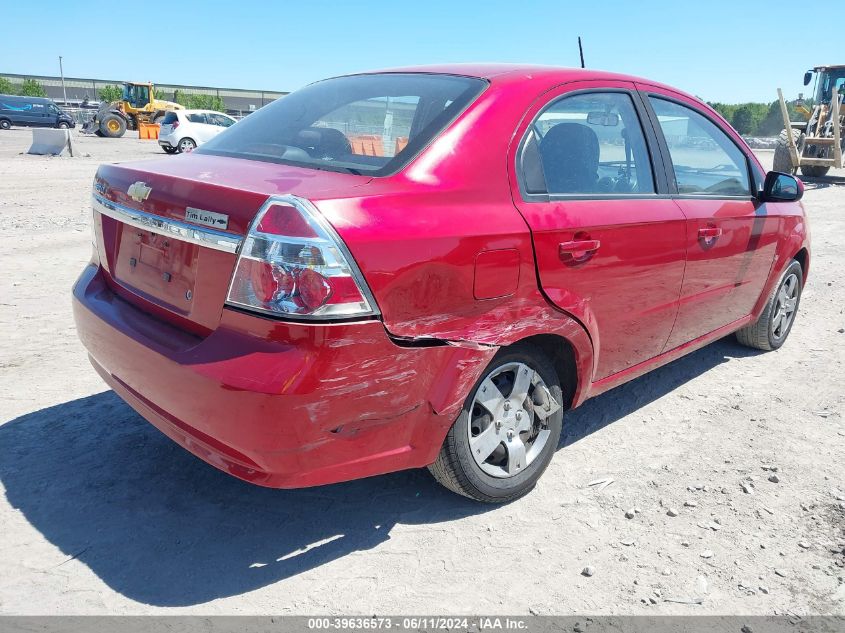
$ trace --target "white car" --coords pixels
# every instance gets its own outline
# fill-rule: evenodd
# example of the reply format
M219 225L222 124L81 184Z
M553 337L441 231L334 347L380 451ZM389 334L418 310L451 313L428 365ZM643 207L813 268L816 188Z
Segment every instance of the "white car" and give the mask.
M166 153L189 152L218 134L225 129L236 123L235 119L223 113L207 110L197 110L188 109L167 112L161 123L158 142Z

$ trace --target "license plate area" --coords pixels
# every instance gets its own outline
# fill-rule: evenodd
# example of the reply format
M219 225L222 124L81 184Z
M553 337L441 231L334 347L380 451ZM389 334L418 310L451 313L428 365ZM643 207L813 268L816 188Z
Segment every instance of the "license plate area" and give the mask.
M122 224L121 234L114 264L114 277L123 285L165 307L173 311L187 316L191 311L193 304L199 246L158 234Z

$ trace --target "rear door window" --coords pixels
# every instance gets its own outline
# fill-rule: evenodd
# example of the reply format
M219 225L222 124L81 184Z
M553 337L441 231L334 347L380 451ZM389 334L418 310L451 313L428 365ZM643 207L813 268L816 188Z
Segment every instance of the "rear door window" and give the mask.
M187 118L190 122L204 124L208 123L205 113L190 113Z
M631 95L624 92L589 92L560 98L541 112L532 125L522 160L524 184L528 192L565 195L651 194L656 190L645 137Z
M650 96L649 100L658 120L669 150L678 191L680 195L713 196L746 196L751 194L747 159L744 153L722 129L702 114L693 109L659 97Z

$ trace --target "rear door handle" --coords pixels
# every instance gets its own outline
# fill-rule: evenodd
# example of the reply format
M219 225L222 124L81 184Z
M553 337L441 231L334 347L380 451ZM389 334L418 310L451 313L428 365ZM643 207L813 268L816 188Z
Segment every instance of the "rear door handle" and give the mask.
M600 247L600 240L585 239L583 240L576 240L565 242L559 244L559 256L562 261L569 263L580 263L585 262L592 258L595 253Z
M716 238L722 235L722 229L717 227L706 227L699 229L698 234L699 238L707 240L711 240Z
M600 240L575 240L573 241L564 242L559 244L559 251L561 254L566 253L572 253L596 251L600 248Z

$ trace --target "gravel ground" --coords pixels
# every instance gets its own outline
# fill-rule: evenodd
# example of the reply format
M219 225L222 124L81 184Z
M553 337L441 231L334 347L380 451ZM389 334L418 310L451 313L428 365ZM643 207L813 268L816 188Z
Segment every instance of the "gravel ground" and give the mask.
M135 139L80 138L81 159L24 156L31 135L25 129L0 134L0 297L0 614L280 613L709 614L845 614L845 421L845 332L845 248L845 181L809 184L805 201L812 223L814 255L810 279L790 341L776 353L756 353L725 339L591 401L566 417L563 444L534 493L505 507L479 506L439 488L425 471L412 471L317 489L277 491L253 487L222 474L177 447L104 388L76 338L70 308L70 287L89 256L89 198L92 177L98 163L160 155L156 144ZM614 482L602 490L587 483L610 477Z

